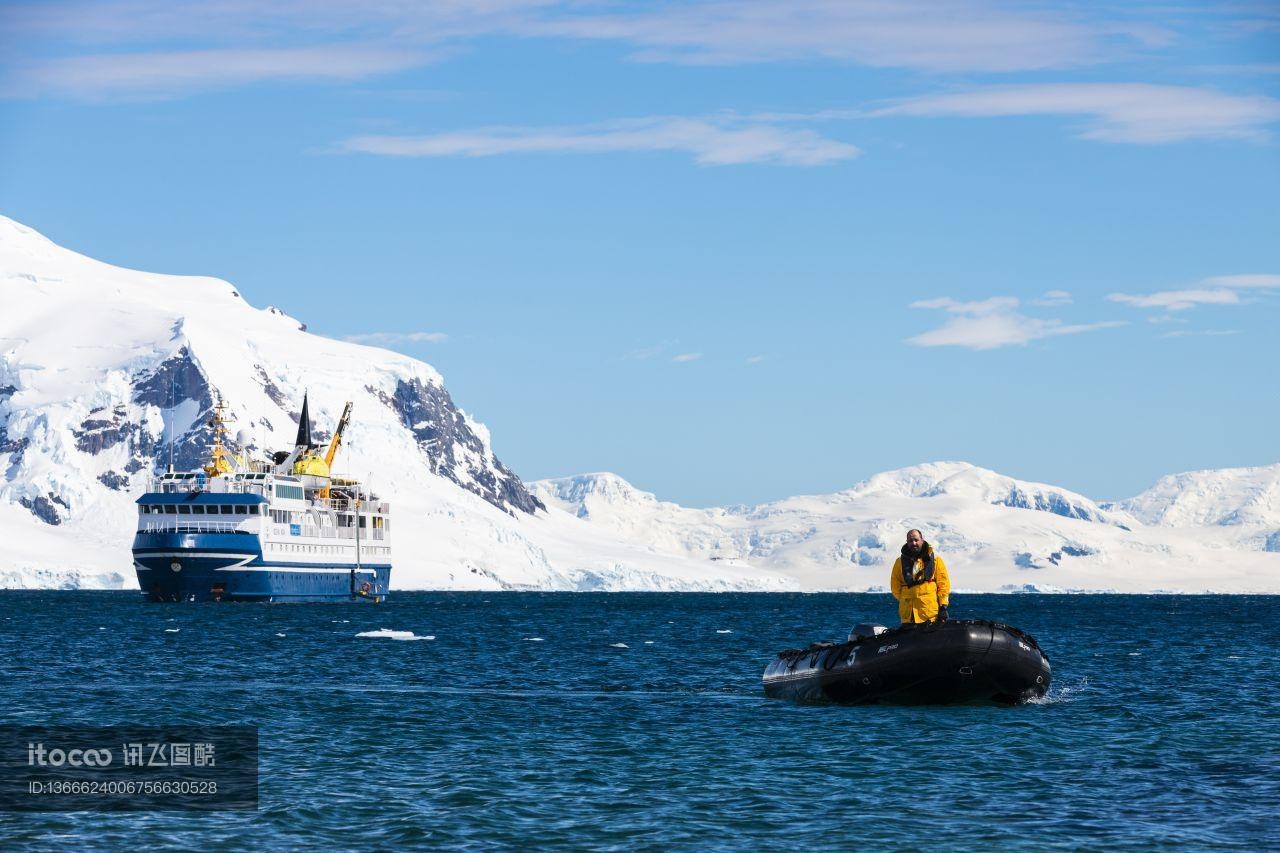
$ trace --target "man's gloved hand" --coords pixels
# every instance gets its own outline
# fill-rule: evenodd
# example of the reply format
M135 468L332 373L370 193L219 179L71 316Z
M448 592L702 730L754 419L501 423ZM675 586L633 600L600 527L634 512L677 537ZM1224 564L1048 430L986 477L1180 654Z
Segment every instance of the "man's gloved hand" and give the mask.
M948 620L948 605L940 605L938 612L937 621L944 622Z

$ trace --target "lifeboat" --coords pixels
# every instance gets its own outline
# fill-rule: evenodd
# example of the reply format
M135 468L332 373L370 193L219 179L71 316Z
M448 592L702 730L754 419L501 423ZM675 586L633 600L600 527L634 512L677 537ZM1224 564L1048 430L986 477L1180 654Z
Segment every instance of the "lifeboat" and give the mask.
M806 648L781 651L763 672L763 687L767 697L810 703L864 704L879 703L913 705L972 703L1019 704L1045 695L1052 677L1048 658L1032 636L1014 627L984 620L958 620L888 628L859 624L846 643L815 643Z

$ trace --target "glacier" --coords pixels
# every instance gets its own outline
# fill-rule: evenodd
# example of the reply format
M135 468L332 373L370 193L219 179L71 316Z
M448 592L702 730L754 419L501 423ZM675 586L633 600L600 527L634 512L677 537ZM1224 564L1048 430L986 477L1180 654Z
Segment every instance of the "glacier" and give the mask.
M497 458L488 429L456 405L435 368L400 353L318 336L279 307L255 308L226 280L126 270L74 253L10 218L0 220L0 588L136 588L129 550L136 519L134 501L154 471L195 467L210 446L209 412L217 396L226 399L238 449L251 454L291 445L303 392L309 391L319 441L347 399L355 402L354 417L335 472L362 477L393 505L396 589L692 590L881 590L907 527L920 527L948 560L958 589L993 591L1062 590L1271 592L1280 578L1280 465L1173 475L1130 500L1105 503L1050 485L1021 481L962 462L936 462L879 474L836 494L795 497L760 505L697 509L659 500L614 474L593 474L527 483Z

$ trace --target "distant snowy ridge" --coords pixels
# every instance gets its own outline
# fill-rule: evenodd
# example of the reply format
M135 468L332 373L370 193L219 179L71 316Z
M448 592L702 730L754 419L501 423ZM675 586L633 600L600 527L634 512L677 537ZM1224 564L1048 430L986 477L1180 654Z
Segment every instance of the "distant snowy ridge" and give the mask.
M1192 523L1205 517L1238 519L1228 528L1224 523L1150 526L1131 508L1193 503L1193 495L1175 496L1164 481L1151 491L1115 506L1099 504L1079 494L1042 484L1021 481L962 462L936 462L875 475L849 489L832 495L796 497L755 506L691 509L657 499L614 474L602 473L533 482L530 489L548 506L565 511L641 548L729 563L757 565L794 578L806 589L883 589L907 529L919 526L952 566L956 586L967 590L1273 592L1280 581L1280 515L1211 512L1187 515ZM1261 472L1280 468L1227 471L1216 494L1265 494ZM1184 482L1199 482L1197 475L1180 475Z
M1131 514L1146 524L1179 527L1219 525L1259 525L1280 529L1280 463L1267 466L1187 472L1163 477L1151 488L1136 497L1116 503L1117 507Z
M216 396L225 397L247 453L291 445L303 392L308 390L318 438L326 440L344 401L355 401L355 413L335 473L361 476L393 504L394 588L622 590L882 590L907 527L921 527L951 565L956 587L969 590L1065 590L1274 592L1280 584L1280 466L1175 474L1133 499L1106 505L1050 485L1021 481L961 462L936 462L879 474L836 494L798 497L753 506L695 509L660 500L613 474L591 474L526 484L496 457L488 430L456 406L437 370L402 354L320 337L277 308L255 309L225 280L127 271L63 249L20 223L0 219L0 587L135 588L129 548L137 520L134 501L156 469L195 467L211 443L207 421Z

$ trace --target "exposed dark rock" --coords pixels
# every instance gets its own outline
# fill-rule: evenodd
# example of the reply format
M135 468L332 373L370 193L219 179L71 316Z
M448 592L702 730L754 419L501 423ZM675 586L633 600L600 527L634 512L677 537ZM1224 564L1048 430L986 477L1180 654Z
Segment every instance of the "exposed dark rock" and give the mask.
M265 392L270 399L278 406L284 409L288 410L290 403L289 399L279 387L270 379L265 370L261 365L255 365L255 368L261 381Z
M185 347L148 373L135 376L133 400L140 405L153 405L166 410L172 409L187 401L193 401L197 404L199 413L192 424L183 432L155 440L139 426L134 434L132 451L135 458L150 459L154 470L164 470L169 464L171 451L174 468L178 470L192 470L207 463L209 449L213 443L213 429L208 423L213 407L213 392L203 371Z
M545 509L545 505L529 492L518 476L495 458L492 466L475 464L474 459L460 458L454 447L465 448L483 460L486 456L485 446L469 425L444 388L433 384L424 384L416 378L408 382L398 381L394 395L389 396L380 390L367 385L368 391L396 412L400 420L413 434L420 449L429 461L433 471L481 497L493 505L510 513L514 509L529 513Z
M59 525L63 519L56 504L66 508L66 503L58 496L49 493L48 496L40 495L33 498L20 498L19 503L34 514L39 519L50 525Z
M124 405L118 405L109 414L105 408L96 410L82 422L79 428L72 431L77 447L80 451L96 455L100 452L128 440L141 429L139 425L128 421Z
M1071 503L1059 494L1046 495L1042 493L1029 494L1017 487L1011 487L1009 492L1004 498L993 501L993 505L1001 505L1014 508L1030 509L1049 512L1064 517L1090 521L1099 521L1097 514L1088 508Z
M114 490L122 490L128 486L129 482L129 478L114 471L108 471L98 476L98 480L108 487Z
M136 403L154 405L162 409L171 409L186 400L195 400L203 411L212 407L213 401L207 379L187 348L183 347L178 353L163 362L148 374L135 376L133 380L133 398Z
M29 438L23 436L14 439L4 438L0 439L0 453L5 453L20 454L25 450L29 443Z

